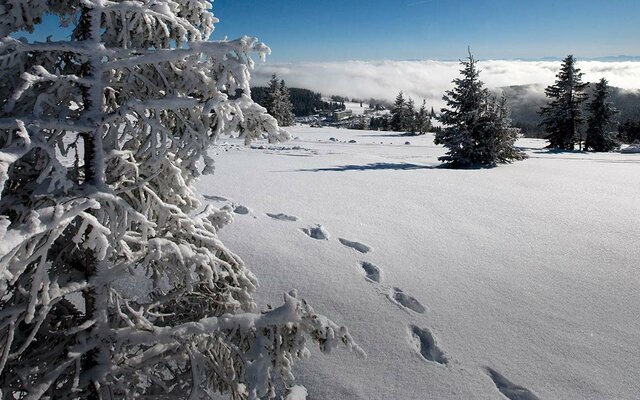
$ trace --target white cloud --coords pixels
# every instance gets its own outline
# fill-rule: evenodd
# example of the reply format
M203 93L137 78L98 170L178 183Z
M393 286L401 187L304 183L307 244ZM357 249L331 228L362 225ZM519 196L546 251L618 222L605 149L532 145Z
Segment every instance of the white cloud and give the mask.
M307 88L328 95L337 95L360 98L376 98L392 100L401 89L409 96L420 102L426 98L428 105L441 106L443 93L452 86L451 81L458 76L460 66L458 62L435 61L348 61L343 62L293 63L280 64L276 63L258 64L254 75L254 84L264 85L273 73L286 80L288 86ZM495 88L512 85L537 84L534 90L542 92L544 87L553 83L561 62L537 61L514 61L492 60L480 62L481 78L489 88ZM609 80L611 85L626 89L640 89L640 62L617 62L583 61L577 64L585 74L585 81L596 81L603 77Z

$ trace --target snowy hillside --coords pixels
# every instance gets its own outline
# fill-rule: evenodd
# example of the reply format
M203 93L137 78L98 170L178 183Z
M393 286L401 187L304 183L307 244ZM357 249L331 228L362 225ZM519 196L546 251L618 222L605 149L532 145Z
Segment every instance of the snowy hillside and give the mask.
M528 151L529 160L493 169L453 170L439 168L437 157L445 151L433 145L431 137L401 137L394 133L295 127L291 131L299 139L276 146L258 144L249 149L234 141L220 146L217 152L217 174L198 183L204 201L217 205L232 204L236 210L235 222L223 230L221 237L257 275L261 285L257 299L262 304L280 304L283 293L294 288L318 310L345 325L369 356L364 360L344 350L325 357L313 351L312 360L298 364L299 382L309 390L309 399L499 399L503 395L511 399L635 399L640 393L640 321L637 317L640 301L637 243L640 236L640 158L635 154L548 153L542 141L524 140L517 143Z
M351 110L353 114L354 115L358 116L359 115L364 115L365 111L369 109L368 104L364 103L363 102L361 107L361 103L349 102L345 102L345 106L347 110Z

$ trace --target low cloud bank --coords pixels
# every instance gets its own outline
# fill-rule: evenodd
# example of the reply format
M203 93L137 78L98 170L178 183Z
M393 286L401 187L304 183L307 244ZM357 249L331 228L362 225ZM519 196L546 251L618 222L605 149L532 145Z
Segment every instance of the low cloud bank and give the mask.
M451 81L458 76L460 67L459 62L439 61L381 61L377 62L357 61L341 62L301 63L273 63L257 64L254 74L254 85L266 85L273 72L286 81L288 86L306 88L327 95L338 95L366 99L373 97L392 101L401 89L418 103L425 99L429 105L439 107L443 105L442 98L444 91L452 87ZM515 85L533 85L529 90L531 96L543 96L544 87L554 82L556 74L560 66L560 62L539 61L517 61L491 60L479 62L481 78L490 89ZM618 62L582 61L577 64L585 74L585 81L595 82L603 77L609 80L610 85L630 90L640 90L640 62Z

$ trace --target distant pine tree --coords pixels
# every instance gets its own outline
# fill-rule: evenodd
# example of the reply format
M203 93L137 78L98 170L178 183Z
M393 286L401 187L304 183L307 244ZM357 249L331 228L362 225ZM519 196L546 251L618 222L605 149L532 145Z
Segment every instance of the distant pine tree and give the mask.
M398 131L396 132L404 131L406 128L405 114L406 104L406 100L404 99L404 95L402 91L400 91L396 98L392 109L391 110L391 119L389 124L389 128L393 131Z
M435 118L437 117L433 106L431 107L430 116L431 118Z
M547 106L541 107L540 114L544 119L541 124L548 134L549 147L564 150L574 150L576 142L581 144L581 138L579 133L580 127L583 121L581 109L581 104L587 100L585 89L588 84L582 82L583 73L575 66L575 58L570 54L564 60L555 83L545 89L545 93L550 100Z
M273 74L269 84L267 95L266 104L266 108L269 114L275 118L280 124L280 120L278 116L279 110L280 109L279 104L281 100L281 96L280 83L278 79L276 74Z
M294 121L293 106L290 99L289 92L284 81L285 80L278 80L276 74L273 74L269 84L266 102L267 112L275 118L280 126L289 126L293 125Z
M492 160L496 163L507 163L516 160L521 160L526 158L525 154L514 147L515 142L520 134L520 129L511 125L510 111L507 104L507 99L504 94L498 99L493 99L489 101L487 109L488 124L483 143L484 147L482 150L486 153L485 159Z
M429 113L426 108L426 102L423 100L422 106L416 114L415 121L416 128L416 132L421 135L429 131L431 127L431 118Z
M292 126L295 122L293 110L293 105L290 98L290 94L288 89L284 80L281 80L280 85L280 94L281 98L279 115L280 113L281 120L278 120L280 126Z
M408 131L413 134L417 131L416 118L415 103L413 99L409 98L410 99L406 102L406 106L403 113L404 125L404 130Z
M619 129L619 138L626 143L632 144L633 143L640 143L640 120L634 120L627 118L625 122L620 125Z
M585 143L585 150L591 150L599 152L604 152L618 149L620 145L617 139L615 129L617 124L614 119L618 112L609 100L610 96L610 90L607 80L603 78L595 85L594 99L589 103L587 107L590 114L587 121L587 135Z
M467 60L461 62L462 68L460 72L462 76L454 80L455 87L446 93L443 98L449 108L442 108L439 120L443 123L444 127L435 133L435 144L441 144L448 148L447 154L439 159L460 167L475 165L493 166L498 163L503 163L523 159L524 155L514 148L514 143L518 132L516 128L511 127L505 98L498 102L489 98L489 93L479 78L479 72L476 67L476 62L470 51Z

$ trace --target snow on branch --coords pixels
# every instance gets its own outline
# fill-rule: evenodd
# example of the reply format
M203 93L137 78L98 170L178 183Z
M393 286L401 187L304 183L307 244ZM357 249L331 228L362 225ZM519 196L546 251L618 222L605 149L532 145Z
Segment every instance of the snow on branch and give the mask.
M254 38L206 42L216 21L206 0L73 1L14 0L0 6L0 307L0 388L4 396L37 399L70 396L80 398L201 398L224 392L235 399L274 397L277 378L294 385L293 360L308 356L307 341L312 340L326 353L339 344L362 354L347 330L319 314L293 293L286 295L282 307L261 311L252 299L258 282L239 256L230 251L218 237L218 231L234 219L229 208L202 207L192 185L202 174L214 171L208 150L222 134L246 140L266 139L273 142L289 139L288 133L249 96L253 55L267 56L269 48ZM53 13L75 24L70 41L27 43L8 36L14 31L34 29L46 13ZM122 280L134 282L134 290Z

